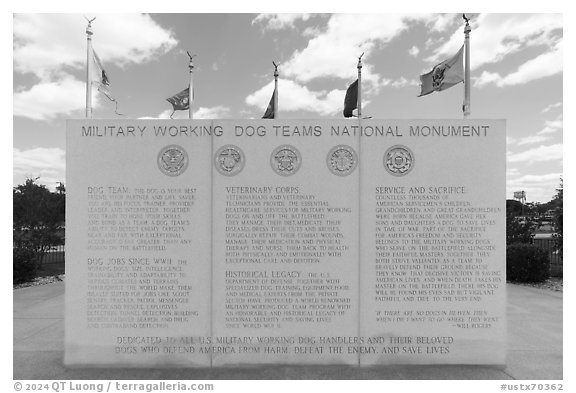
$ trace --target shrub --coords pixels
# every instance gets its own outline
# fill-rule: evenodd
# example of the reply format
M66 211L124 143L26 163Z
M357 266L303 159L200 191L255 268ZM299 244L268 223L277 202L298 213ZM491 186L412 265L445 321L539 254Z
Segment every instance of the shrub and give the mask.
M515 243L507 246L506 257L506 271L508 280L514 282L540 282L544 281L550 277L550 260L547 252L534 245L519 243Z
M36 276L37 269L36 260L36 253L32 249L23 247L13 247L13 284L18 284L26 282L33 280Z
M527 222L521 223L523 222L518 221L516 217L510 214L508 214L506 218L506 241L507 245L515 243L530 243L532 231L532 225Z

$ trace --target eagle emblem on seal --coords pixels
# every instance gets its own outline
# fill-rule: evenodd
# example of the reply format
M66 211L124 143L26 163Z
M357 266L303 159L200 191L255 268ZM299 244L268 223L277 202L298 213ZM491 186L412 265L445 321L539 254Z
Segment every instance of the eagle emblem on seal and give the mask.
M438 90L441 88L444 81L445 76L445 72L450 68L447 64L443 63L434 67L432 71L432 86L434 90Z
M184 172L188 165L188 156L184 148L180 146L176 145L170 145L165 147L159 152L157 162L159 169L165 174L169 176L177 176Z
M352 147L345 145L338 145L331 149L327 157L327 165L330 171L334 174L340 176L346 176L353 172L356 167L358 163L358 158L356 153Z
M284 145L278 147L272 152L270 161L272 167L275 172L281 175L285 176L289 176L297 172L300 167L301 163L301 156L299 152L295 147L288 145Z

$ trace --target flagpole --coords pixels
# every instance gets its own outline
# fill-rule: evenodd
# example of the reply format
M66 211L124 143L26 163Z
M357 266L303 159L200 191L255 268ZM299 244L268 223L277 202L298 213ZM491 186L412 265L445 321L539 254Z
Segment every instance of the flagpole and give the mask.
M278 69L278 65L273 62L273 63L275 67L274 76L275 80L274 97L274 111L273 113L274 119L278 118L278 110L279 112L278 103L278 75L279 77Z
M361 72L362 66L361 59L364 54L363 52L362 54L358 59L357 70L358 68L358 89L357 110L357 114L358 118L361 118L362 112L361 88Z
M92 36L93 34L91 26L91 22L97 18L92 18L94 19L88 20L88 25L86 29L87 41L87 56L86 79L86 118L92 118L92 80L91 69L93 61L92 56Z
M471 31L471 28L469 24L469 20L463 13L463 17L466 22L464 30L465 36L465 83L464 90L465 88L464 96L463 113L464 119L469 118L470 114L470 51L470 39L469 35Z
M189 58L189 94L188 98L189 106L189 119L193 119L193 100L194 96L193 89L193 68L194 70L193 58L195 55L194 56L190 56L190 55L187 51Z

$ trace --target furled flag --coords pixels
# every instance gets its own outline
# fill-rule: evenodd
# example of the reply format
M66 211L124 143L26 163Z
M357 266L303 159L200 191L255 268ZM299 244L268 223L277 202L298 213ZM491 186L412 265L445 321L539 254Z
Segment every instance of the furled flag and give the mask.
M358 80L354 81L348 88L345 96L343 113L344 117L348 118L353 116L353 110L357 108L358 98Z
M463 57L464 47L463 45L454 57L438 64L429 72L420 76L421 84L421 92L419 97L429 94L435 91L443 91L461 82L464 82L464 76Z
M261 118L266 119L274 119L275 117L275 112L276 110L275 105L275 101L276 89L274 89L274 91L266 110L264 116Z
M92 73L91 80L93 85L111 101L115 102L116 106L116 110L118 104L115 98L111 94L109 86L111 85L106 72L99 57L96 52L92 49L94 64L92 68Z

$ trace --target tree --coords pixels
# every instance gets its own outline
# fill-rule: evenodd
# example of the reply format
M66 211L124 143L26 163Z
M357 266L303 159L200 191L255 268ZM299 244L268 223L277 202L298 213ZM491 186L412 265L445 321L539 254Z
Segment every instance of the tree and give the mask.
M563 179L561 176L560 180L560 184L558 189L556 189L557 193L553 199L554 205L555 219L556 229L558 234L562 237L563 231Z
M509 245L515 243L529 243L532 237L531 236L534 229L532 222L529 220L520 220L519 217L526 213L522 203L516 200L510 200L506 200L506 244Z
M563 255L563 179L561 176L560 180L560 184L558 189L556 189L557 193L554 197L552 202L554 202L554 216L555 220L556 232L558 235L558 246L561 258Z
M35 252L38 257L38 264L41 266L44 253L53 246L63 243L63 233L65 217L65 189L61 182L57 192L53 193L44 186L36 183L37 179L27 179L25 183L13 188L13 241L15 247L29 249Z
M506 201L506 211L507 215L520 216L522 213L523 208L522 207L522 203L516 200L513 200L509 199L507 200Z
M57 187L56 188L57 193L60 194L65 194L65 187L63 183L61 182L59 182Z

